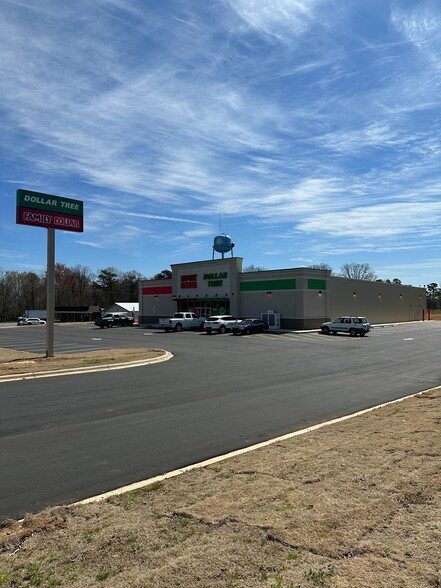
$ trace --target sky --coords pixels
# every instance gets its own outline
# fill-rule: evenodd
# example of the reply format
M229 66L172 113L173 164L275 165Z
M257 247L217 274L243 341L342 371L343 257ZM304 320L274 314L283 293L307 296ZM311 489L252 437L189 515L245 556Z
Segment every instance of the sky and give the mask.
M225 233L235 242L234 256L243 257L243 265L272 269L328 264L337 275L344 263L367 263L380 279L397 279L414 286L441 281L441 91L441 2L435 0L137 0L1 0L0 13L0 270L44 272L47 261L47 229L16 224L16 189L24 189L80 200L84 202L84 233L56 230L55 261L73 267L81 264L94 272L110 267L150 277L173 264L212 259L214 236Z

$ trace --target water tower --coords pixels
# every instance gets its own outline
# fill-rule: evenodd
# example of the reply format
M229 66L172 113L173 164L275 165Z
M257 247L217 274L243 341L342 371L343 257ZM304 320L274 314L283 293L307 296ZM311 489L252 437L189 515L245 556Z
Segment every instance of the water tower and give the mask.
M223 233L218 235L214 238L213 249L213 260L215 252L222 254L222 260L225 254L231 251L231 257L233 257L233 253L232 251L235 245L234 244L229 236Z

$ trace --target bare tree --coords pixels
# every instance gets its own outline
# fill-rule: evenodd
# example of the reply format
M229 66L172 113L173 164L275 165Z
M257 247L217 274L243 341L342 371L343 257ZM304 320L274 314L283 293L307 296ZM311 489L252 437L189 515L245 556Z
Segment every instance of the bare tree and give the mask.
M250 265L243 268L242 271L245 272L253 272L264 271L268 271L267 268L256 266L252 264L250 264Z
M72 297L72 291L74 287L74 278L72 270L64 264L56 263L54 268L55 288L55 306L73 306Z
M333 270L331 266L329 264L325 263L321 263L317 264L314 264L307 267L311 269L320 270L329 271L330 274L332 274Z
M45 296L45 283L44 278L32 272L5 271L0 270L0 320L14 320L27 309L32 308L44 308L46 303Z
M11 279L11 274L18 276L17 272L5 272L1 269L0 274L0 320L4 321L14 319L21 313L20 302L18 294L18 284L17 280ZM13 304L10 303L14 300Z
M72 294L73 305L81 306L89 304L90 305L94 304L93 295L93 288L92 286L94 278L94 274L87 266L77 265L72 268L73 285Z
M341 268L341 276L344 277L353 279L375 281L378 277L368 263L344 263Z
M39 276L33 272L18 273L17 278L21 295L21 299L26 309L32 308L37 309L45 308L46 300L46 284L43 276Z

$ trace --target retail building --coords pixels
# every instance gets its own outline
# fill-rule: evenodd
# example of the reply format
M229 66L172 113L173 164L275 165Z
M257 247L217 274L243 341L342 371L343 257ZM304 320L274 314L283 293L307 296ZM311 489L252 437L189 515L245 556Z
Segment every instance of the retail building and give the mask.
M205 317L218 314L231 314L237 317L260 317L264 314L272 328L293 329L316 329L323 322L344 315L367 316L372 324L421 320L426 306L426 292L424 288L382 282L350 279L331 275L330 271L307 268L291 268L277 270L242 272L243 259L239 257L216 259L171 265L172 278L168 280L140 280L140 295L139 324L156 324L160 319L179 311L191 311Z

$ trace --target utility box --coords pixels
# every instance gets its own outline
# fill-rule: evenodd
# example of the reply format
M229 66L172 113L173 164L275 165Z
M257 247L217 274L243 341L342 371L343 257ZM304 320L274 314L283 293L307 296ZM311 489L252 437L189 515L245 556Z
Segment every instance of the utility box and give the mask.
M269 310L265 313L262 313L261 316L262 320L268 323L270 332L272 330L279 330L280 328L280 313L274 312L273 310Z

